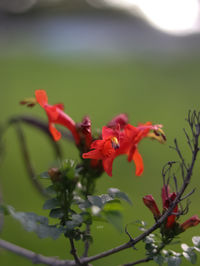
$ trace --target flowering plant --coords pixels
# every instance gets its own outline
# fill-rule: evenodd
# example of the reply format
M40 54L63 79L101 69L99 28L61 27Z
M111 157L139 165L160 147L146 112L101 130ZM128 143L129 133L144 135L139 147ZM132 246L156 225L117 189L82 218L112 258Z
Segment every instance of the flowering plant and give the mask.
M187 164L181 152L176 139L173 147L176 151L179 158L179 162L169 161L163 168L162 175L163 179L162 198L162 213L159 209L151 193L143 197L143 202L152 212L155 222L149 229L143 221L137 222L142 233L134 239L128 231L128 225L124 230L121 220L122 215L120 207L121 199L133 204L127 194L116 188L110 188L107 194L96 195L96 186L97 180L105 171L108 176L112 176L113 161L120 155L126 155L128 162L134 161L135 167L135 176L141 176L144 170L144 163L138 147L144 138L149 138L165 144L166 137L161 124L152 124L151 122L141 123L136 126L129 124L127 114L120 114L115 117L103 127L101 132L94 134L92 133L90 117L85 116L81 122L77 123L68 115L64 111L64 105L60 103L52 105L48 104L48 98L45 90L36 90L34 98L24 99L21 104L32 107L38 104L45 110L48 118L48 123L31 117L23 116L10 120L11 125L15 124L22 147L28 171L36 188L47 198L42 208L50 211L48 216L56 220L52 225L47 217L28 212L18 212L11 206L1 203L1 216L10 215L24 226L25 230L34 232L41 238L49 237L56 239L63 234L69 241L74 260L62 260L39 255L1 239L0 243L1 247L23 256L31 260L35 263L41 263L49 265L87 265L91 262L132 247L142 240L145 244L146 257L123 265L134 265L153 260L159 265L166 263L170 265L180 265L182 256L195 264L197 257L195 251L200 252L200 236L193 237L194 246L190 247L185 244L181 245L183 253L163 249L179 235L189 228L198 225L200 220L196 214L184 222L180 222L181 217L189 211L189 203L183 209L182 202L190 197L194 190L185 195L186 189L191 181L192 173L199 150L200 122L200 113L195 112L189 112L187 120L190 130L190 134L185 130L186 139L191 151L192 157L191 162ZM58 142L62 137L73 141L80 154L79 162L68 160L60 161L59 167L53 167L42 173L37 178L31 166L26 147L26 142L19 121L36 127L46 133L51 139L56 151L57 157L61 157ZM129 239L126 243L114 248L92 256L87 256L92 240L91 228L96 219L109 222L119 230L126 233ZM84 246L84 253L81 257L75 246L75 241L82 241ZM178 177L173 168L178 164L183 183L178 186ZM38 178L49 180L49 186L44 188ZM70 134L66 134L65 129L57 130L57 124L67 128ZM175 186L175 192L170 192L170 185ZM159 233L153 234L157 229L161 229Z

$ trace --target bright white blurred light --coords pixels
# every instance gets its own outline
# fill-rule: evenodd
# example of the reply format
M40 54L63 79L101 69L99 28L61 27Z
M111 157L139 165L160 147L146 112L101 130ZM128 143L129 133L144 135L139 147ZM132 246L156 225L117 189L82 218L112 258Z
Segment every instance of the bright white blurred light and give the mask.
M131 13L134 13L139 10L139 14L145 18L148 22L157 28L166 32L173 34L182 35L186 34L200 31L200 5L199 0L104 0L104 2L111 6L116 7L127 10Z

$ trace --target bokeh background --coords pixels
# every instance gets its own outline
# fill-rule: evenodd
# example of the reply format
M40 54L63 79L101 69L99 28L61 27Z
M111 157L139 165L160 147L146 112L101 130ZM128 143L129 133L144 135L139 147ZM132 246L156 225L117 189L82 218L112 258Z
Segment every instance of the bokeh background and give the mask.
M200 60L199 49L200 45L199 26L199 1L166 1L161 7L157 1L142 1L140 6L139 1L91 1L72 0L60 1L51 0L7 1L0 0L0 105L1 123L5 124L11 117L24 114L33 115L46 119L45 113L39 106L29 109L18 104L25 97L33 97L35 89L46 89L50 103L64 102L67 113L78 123L85 114L91 116L93 129L100 128L116 115L122 112L128 113L131 124L149 121L163 124L168 142L164 145L148 140L143 140L140 144L139 148L144 160L145 169L142 177L138 178L134 173L134 165L127 162L125 156L117 158L114 163L112 179L105 174L98 181L97 194L105 193L109 187L117 187L128 193L133 202L133 207L123 204L124 224L130 223L138 219L147 221L149 226L153 224L152 215L142 202L142 196L151 193L161 206L160 196L162 184L161 169L167 161L177 159L176 153L169 148L176 136L179 140L186 157L190 160L190 155L184 140L183 128L187 126L185 120L189 109L199 109ZM1 158L0 181L4 202L13 206L19 211L32 211L42 215L48 215L47 211L42 210L43 199L32 185L29 179L24 165L19 143L14 129L9 127L3 139L5 149ZM21 226L10 217L6 217L0 237L41 254L69 258L69 245L63 237L55 241L49 239L39 240L35 234L25 232ZM37 173L43 172L51 166L56 159L49 141L37 130L24 125L28 147ZM126 235L117 231L109 224L96 223L93 228L94 241L90 251L91 255L121 244L128 240ZM105 265L114 266L144 257L143 245L139 244L136 251L130 249L92 263L96 266ZM196 192L191 198L190 212L181 221L195 214L200 215L199 204L199 162L197 162L192 183L190 189L197 188ZM24 258L0 249L0 265L5 266L15 265L26 266L33 264ZM72 143L61 140L64 157L78 159L78 153ZM199 226L181 234L181 240L190 245L192 236L199 234ZM137 228L131 225L127 228L133 237L140 233ZM180 245L170 247L180 252ZM148 2L151 4L150 9L144 4ZM82 244L78 244L78 249L82 251ZM182 265L190 265L185 260ZM152 261L148 265L155 265Z

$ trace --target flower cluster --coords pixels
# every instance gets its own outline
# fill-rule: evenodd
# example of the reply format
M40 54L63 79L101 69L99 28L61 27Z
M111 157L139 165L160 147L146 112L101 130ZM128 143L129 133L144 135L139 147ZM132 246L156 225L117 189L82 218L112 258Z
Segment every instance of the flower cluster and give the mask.
M143 172L144 167L143 164L143 160L138 150L138 143L145 137L158 140L160 143L164 143L166 139L165 135L162 129L162 125L152 125L151 121L144 124L140 124L136 127L128 124L128 118L126 114L121 114L112 119L107 125L102 128L102 134L96 139L93 138L91 130L91 122L88 116L84 117L82 123L75 123L72 118L65 113L63 104L58 104L52 105L48 104L48 98L46 92L43 90L35 90L35 99L31 99L31 103L27 99L21 102L22 104L26 104L31 107L37 103L44 109L48 117L49 123L49 130L56 142L61 138L61 133L56 129L55 124L59 124L69 129L73 136L74 140L82 155L82 159L91 159L90 167L95 167L99 165L99 161L102 163L104 171L110 176L112 176L112 167L114 159L118 156L123 154L127 155L128 162L134 161L136 168L136 176L140 176Z
M174 208L172 214L168 216L164 225L165 229L170 230L177 229L177 226L179 230L175 231L179 233L184 231L189 228L197 225L200 223L200 219L197 215L193 216L187 220L182 224L178 225L177 220L179 216L179 212L178 203ZM175 199L177 195L175 192L170 193L170 187L166 185L164 185L162 189L161 198L162 196L163 209L162 213L166 213L165 212L170 206ZM146 195L143 199L144 204L148 207L153 214L156 221L157 220L161 217L161 214L157 205L152 195Z

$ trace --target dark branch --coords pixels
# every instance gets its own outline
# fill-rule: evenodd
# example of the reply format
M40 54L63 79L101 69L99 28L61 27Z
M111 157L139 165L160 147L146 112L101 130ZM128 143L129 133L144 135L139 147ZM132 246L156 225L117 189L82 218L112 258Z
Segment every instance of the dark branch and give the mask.
M74 242L72 238L70 238L69 241L70 241L71 249L71 253L73 256L77 265L81 265L80 259L79 258L77 254L76 248L75 247Z
M122 266L129 266L136 265L142 263L148 262L152 260L153 260L153 258L147 257L146 258L130 263L125 264Z
M1 239L0 240L0 247L12 252L16 254L26 258L33 262L34 264L38 264L42 263L46 265L57 266L73 266L77 265L73 262L75 261L61 260L52 257L48 257L38 254L37 254L27 249L25 249L16 245Z
M39 182L36 177L36 173L35 172L30 158L29 153L26 142L25 137L22 130L20 125L18 124L15 125L17 135L21 146L22 155L24 160L24 163L30 178L32 183L35 187L42 195L47 197L48 195L43 187Z

